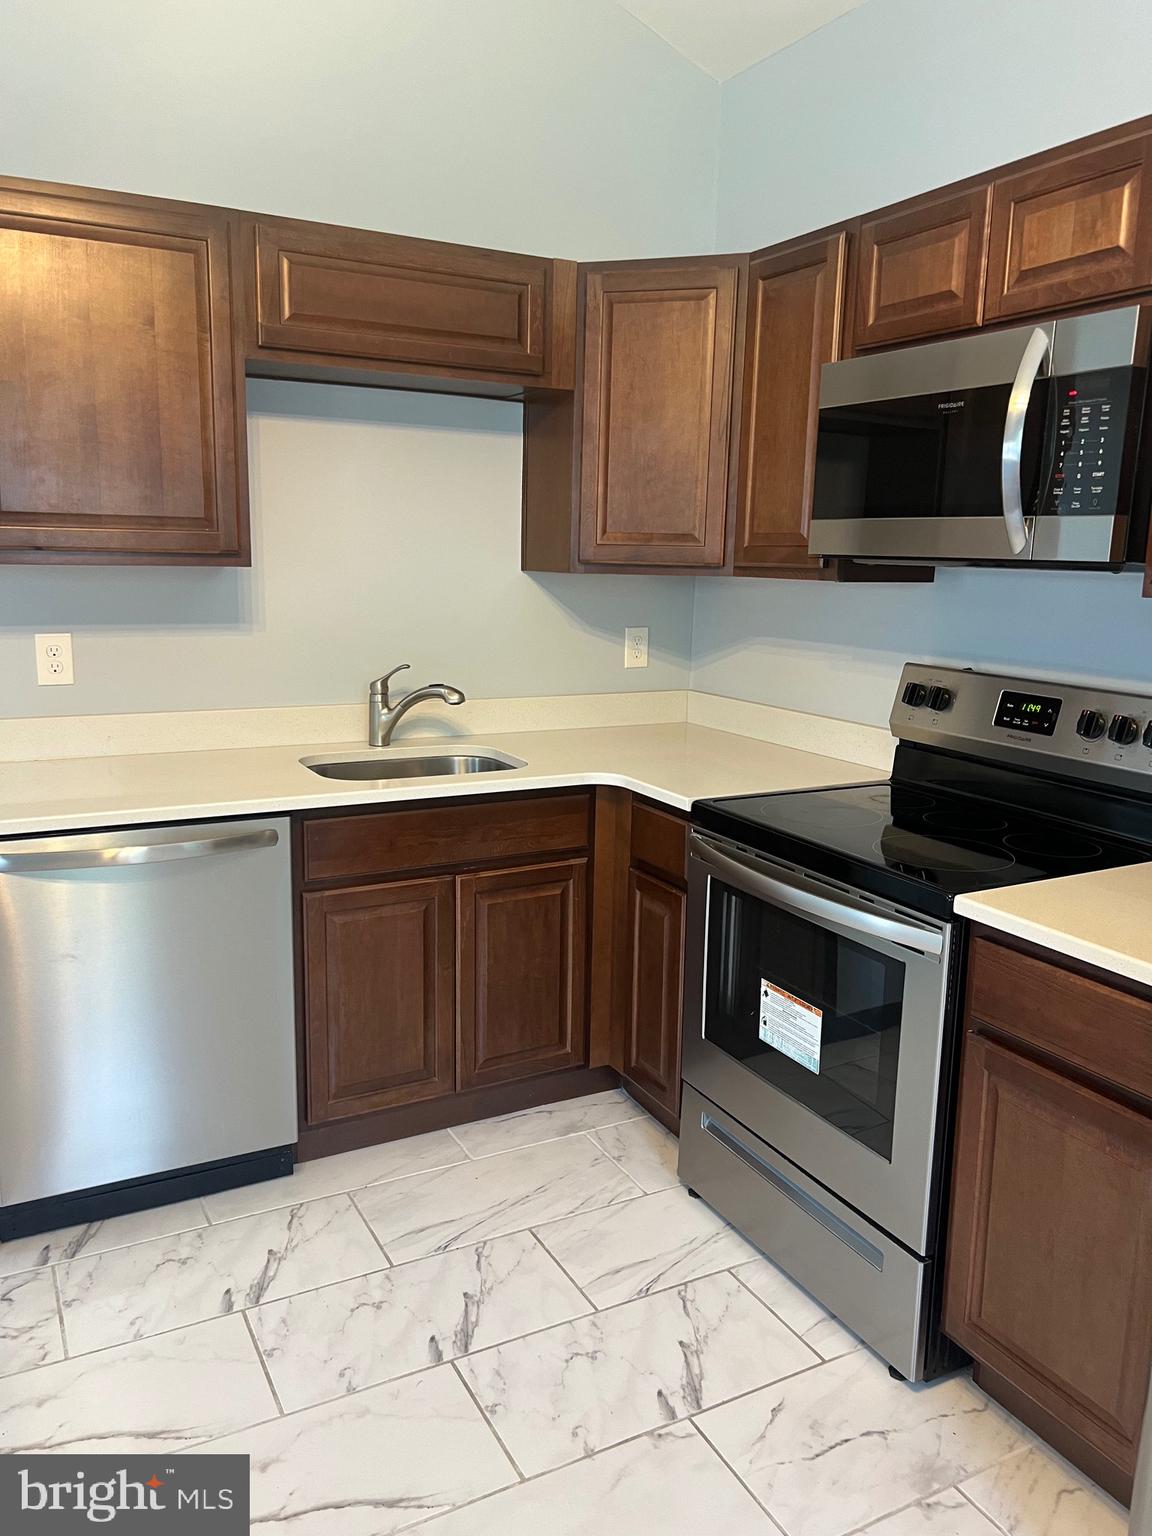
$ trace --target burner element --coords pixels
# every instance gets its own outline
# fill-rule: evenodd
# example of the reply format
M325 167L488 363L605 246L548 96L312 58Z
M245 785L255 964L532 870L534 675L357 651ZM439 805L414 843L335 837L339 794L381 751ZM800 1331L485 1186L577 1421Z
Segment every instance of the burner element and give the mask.
M1004 840L1005 845L1020 853L1046 862L1053 860L1084 861L1098 859L1103 851L1101 844L1085 837L1065 832L1061 829L1054 829L1050 832L1008 835Z

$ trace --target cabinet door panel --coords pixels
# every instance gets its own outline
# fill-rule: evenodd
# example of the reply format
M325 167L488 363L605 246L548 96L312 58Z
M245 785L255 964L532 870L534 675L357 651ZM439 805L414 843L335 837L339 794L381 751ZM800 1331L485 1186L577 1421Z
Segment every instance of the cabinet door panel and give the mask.
M1149 183L1152 136L1144 136L1075 155L1055 158L1033 170L996 182L993 196L986 317L1001 318L1109 297L1152 285L1152 212Z
M1132 1470L1152 1350L1152 1120L989 1040L970 1034L965 1041L944 1322L951 1336L1128 1473Z
M580 556L585 563L709 566L723 565L728 478L729 422L739 279L738 267L700 264L636 270L590 271L586 278L584 349Z
M246 556L247 492L242 443L243 381L232 346L229 273L231 225L224 211L162 208L60 189L31 190L0 184L0 560L178 560L182 557L236 563Z
M811 502L821 365L839 358L847 234L840 234L754 259L750 267L748 336L746 342L739 498L734 564L741 569L820 568L820 559L808 555L807 543Z
M458 1088L467 1089L578 1065L586 1059L586 966L587 962L586 859L459 877Z
M654 1095L673 1115L679 1112L682 978L685 899L683 891L633 868L629 878L630 992L624 1075Z
M440 877L303 896L307 1025L309 1122L313 1123L449 1094L454 1089L453 880Z
M854 347L865 347L971 328L981 322L989 187L942 199L919 201L913 206L865 220L860 233Z
M265 347L394 362L540 375L545 367L545 312L549 264L541 259L323 225L262 220L256 226L258 344Z

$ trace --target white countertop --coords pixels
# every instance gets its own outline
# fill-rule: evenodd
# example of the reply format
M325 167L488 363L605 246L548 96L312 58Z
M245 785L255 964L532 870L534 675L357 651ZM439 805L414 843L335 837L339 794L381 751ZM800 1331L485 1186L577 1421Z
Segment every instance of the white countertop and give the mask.
M1079 874L960 897L954 907L962 916L1127 978L1152 985L1152 862Z
M0 763L0 836L293 811L322 807L383 805L465 795L518 792L574 786L616 785L685 811L698 798L874 782L886 776L875 768L697 725L678 723L487 734L473 737L405 737L393 752L411 755L416 748L438 753L487 747L523 760L525 767L486 774L362 783L322 778L300 764L301 757L372 755L364 743L302 745Z

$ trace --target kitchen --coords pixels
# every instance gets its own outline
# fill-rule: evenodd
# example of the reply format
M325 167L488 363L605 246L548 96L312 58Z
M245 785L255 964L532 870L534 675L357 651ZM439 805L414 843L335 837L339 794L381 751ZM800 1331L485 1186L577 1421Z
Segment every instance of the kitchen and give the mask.
M1152 243L1145 9L1109 0L1083 101L1052 91L1074 7L975 3L926 18L909 0L711 8L708 25L667 1L334 4L195 10L0 0L6 56L0 204L0 676L0 1040L0 1444L8 1454L250 1456L252 1521L331 1531L694 1527L798 1536L1056 1536L1125 1530L1148 1374L1149 1006L1147 497L1143 404Z

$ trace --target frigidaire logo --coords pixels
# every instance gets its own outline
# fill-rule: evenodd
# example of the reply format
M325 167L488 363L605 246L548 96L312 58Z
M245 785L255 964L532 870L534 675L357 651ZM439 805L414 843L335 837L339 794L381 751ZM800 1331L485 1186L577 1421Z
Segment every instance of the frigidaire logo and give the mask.
M59 1456L40 1455L22 1458L0 1458L0 1531L33 1532L45 1536L88 1530L118 1521L139 1533L212 1533L216 1536L247 1536L249 1529L249 1464L246 1455L190 1454L165 1466L146 1456Z
M963 398L960 399L937 402L937 409L941 411L954 411L959 410L965 407L967 401Z

